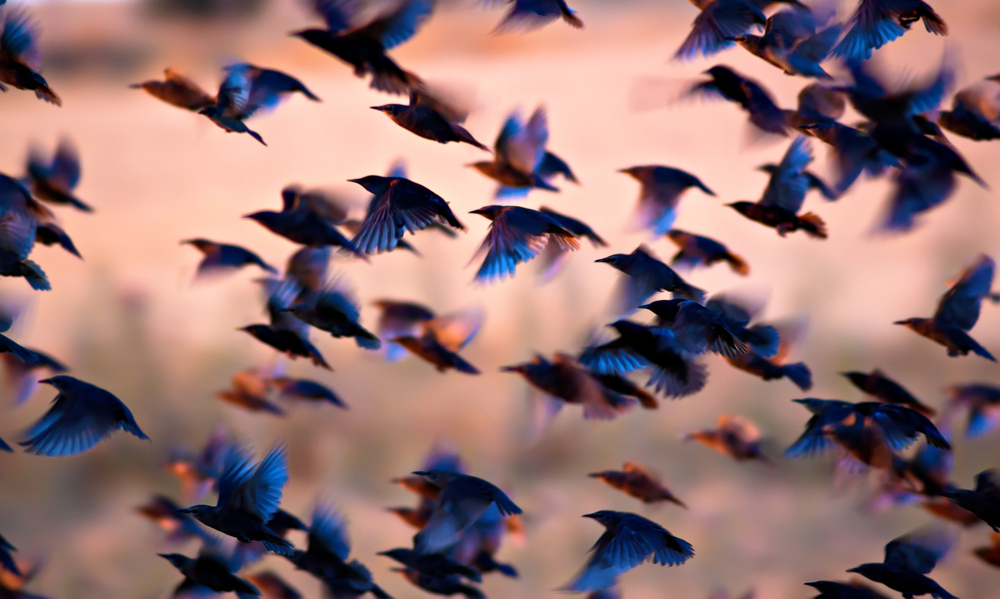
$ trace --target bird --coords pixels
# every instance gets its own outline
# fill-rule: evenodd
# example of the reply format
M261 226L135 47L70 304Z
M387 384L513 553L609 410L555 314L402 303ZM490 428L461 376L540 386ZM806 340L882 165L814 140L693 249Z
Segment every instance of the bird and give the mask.
M14 559L11 553L17 551L15 547L11 544L0 534L0 568L9 572L17 576L22 576L22 573Z
M267 550L282 555L291 555L294 546L267 526L278 510L283 488L288 479L287 448L282 443L273 447L258 465L247 450L239 445L230 446L224 460L224 468L218 482L218 500L215 506L197 505L179 510L181 514L189 514L203 524L236 539L242 543L260 541Z
M779 108L768 91L758 82L744 76L728 66L717 65L704 72L710 78L691 85L682 96L710 100L722 99L740 105L749 115L750 123L761 133L786 136L787 130L785 113ZM743 0L713 0L717 3L743 2Z
M560 18L575 29L582 29L584 24L575 11L568 6L566 0L484 0L484 5L491 6L510 4L511 8L493 31L494 34L510 32L516 29L534 29L542 27Z
M846 378L857 388L881 402L906 406L928 417L932 417L937 413L934 409L922 403L903 387L888 377L878 368L869 373L865 373L853 371L840 373Z
M489 205L470 212L482 216L491 221L488 232L473 258L485 254L484 261L476 273L475 280L481 283L489 283L512 277L515 273L517 265L531 260L537 256L550 244L557 244L562 251L576 251L581 247L577 235L562 225L556 218L541 212L518 206Z
M60 141L54 155L50 160L37 148L33 148L29 153L27 164L27 184L35 198L50 203L59 205L68 204L83 212L92 212L93 208L75 197L73 193L81 178L81 168L79 155L75 145L65 136Z
M635 461L631 461L624 464L621 471L611 470L589 473L589 477L596 478L615 488L648 504L653 504L661 502L671 502L687 510L687 505L671 493L664 485L657 475L640 463Z
M976 487L971 490L957 488L946 490L942 495L948 498L956 505L972 513L992 528L994 532L1000 532L1000 474L995 470L986 470L976 475Z
M966 384L949 387L949 401L941 420L949 423L960 409L968 409L968 421L965 430L965 435L968 440L980 437L993 430L1000 421L1000 388L992 385L982 384Z
M821 593L813 599L888 599L887 597L868 588L864 585L857 583L849 584L831 581L816 581L814 582L803 583L807 586L811 586Z
M579 574L565 586L562 590L586 592L604 590L615 585L618 577L649 559L655 564L673 566L682 564L694 556L694 549L690 543L673 535L659 524L635 514L605 510L583 515L603 525L606 530L591 549L592 556Z
M133 89L141 89L154 97L174 106L193 112L197 112L201 109L216 104L216 98L212 96L196 83L174 67L167 67L164 71L164 81L151 80L129 85Z
M109 392L94 385L67 375L58 375L38 382L54 387L58 392L48 412L25 432L26 439L20 442L27 452L45 456L70 456L84 453L120 429L142 440L149 440L145 433L140 429L128 407L120 400Z
M783 338L776 327L764 323L751 324L758 316L763 307L754 305L751 301L721 294L715 294L705 303L705 307L712 312L737 339L748 346L748 350L745 355L752 354L759 358L771 359L777 356L781 347ZM739 360L739 355L728 357Z
M0 235L0 276L24 277L34 290L50 290L51 286L45 274L39 266L28 259L38 237L40 225L52 218L51 212L34 199L28 189L19 181L0 172L0 222L5 223Z
M830 154L838 179L824 196L830 199L842 196L864 172L876 177L885 173L887 168L900 166L899 161L882 147L866 132L832 120L811 120L796 127L799 131L816 138L830 146ZM804 171L805 176L809 177L809 171Z
M811 9L795 8L778 12L768 17L764 34L760 36L749 34L736 35L731 39L752 54L781 69L788 75L797 75L822 79L833 79L820 65L828 56L840 37L843 27L839 22L819 29L821 15L817 15Z
M961 89L952 99L951 110L943 110L939 112L936 122L940 127L962 137L977 141L1000 139L1000 128L997 123L1000 118L1000 97L995 84L981 83Z
M0 5L0 20L2 20L2 31L0 31L0 91L7 92L7 84L17 89L34 91L37 98L61 107L62 102L38 71L41 61L41 54L38 47L38 29L30 13L21 7L8 7Z
M608 243L588 225L582 221L544 206L540 206L539 211L555 220L564 228L580 238L585 238L589 240L594 248L607 247ZM569 254L560 244L547 244L541 258L542 263L541 272L542 281L548 281L555 277L568 259Z
M462 582L460 577L453 575L440 577L427 574L412 568L395 568L394 571L401 573L409 582L428 593L446 596L460 594L469 599L485 599L485 595L478 589Z
M445 200L427 188L404 177L370 175L349 181L360 185L373 195L360 228L352 241L359 251L367 254L387 252L395 249L406 232L415 233L437 223L445 224L453 229L464 230L465 226L456 217Z
M407 353L405 349L389 340L396 337L409 336L416 337L422 335L422 325L437 318L435 312L422 304L414 302L388 299L379 299L371 303L381 311L376 328L377 333L383 341L383 347L386 357L389 361L396 361L404 357ZM478 327L474 327L470 332L474 334Z
M701 355L709 351L729 358L749 351L749 347L730 330L726 322L714 311L696 302L683 299L653 301L639 307L653 313L657 317L656 326L668 329L682 350L693 355Z
M770 459L762 452L759 429L750 421L733 414L725 414L718 417L716 429L707 429L686 434L683 438L693 440L707 446L724 455L728 455L738 462L753 460L757 460L771 465Z
M321 49L353 67L355 76L362 78L371 74L371 89L399 95L404 94L422 85L420 78L402 69L386 52L410 39L428 18L435 5L435 0L403 0L391 9L380 14L362 25L356 25L357 17L365 5L349 0L312 0L308 4L312 12L324 20L325 28L309 28L295 31L291 35Z
M260 592L252 583L235 575L243 566L243 556L235 545L226 544L220 538L211 537L204 542L197 558L191 558L178 553L158 554L168 561L184 575L184 579L172 594L177 597L190 593L206 592L215 593L234 592L241 599L260 596Z
M674 60L691 60L700 55L706 58L715 54L724 49L733 45L733 38L747 32L755 25L764 26L767 22L766 17L754 3L741 0L690 0L701 12L693 23L692 29L674 55Z
M995 270L995 262L991 257L983 255L963 271L959 278L939 301L933 318L910 318L893 323L905 327L947 348L949 356L954 357L967 355L971 352L996 363L992 354L972 338L968 333L975 325L979 318L982 301L990 292Z
M425 470L412 473L425 478L433 485L441 489L437 504L426 527L414 536L414 550L420 554L436 553L448 548L460 540L461 533L475 522L492 504L496 505L502 515L514 515L522 513L521 509L499 488L483 479L460 473L445 470Z
M676 219L679 203L685 191L691 188L697 188L707 195L715 197L716 194L695 176L678 168L654 165L631 167L617 171L628 175L640 183L640 193L635 212L635 220L638 226L648 229L656 238L669 233Z
M168 534L168 541L175 544L179 544L195 538L199 538L205 541L211 540L212 535L188 515L176 513L180 508L173 500L163 495L154 495L150 501L136 508L138 513L148 518Z
M408 352L434 365L440 373L454 368L460 372L474 375L479 374L479 370L459 356L458 352L473 340L481 327L485 318L484 312L476 307L427 319L411 320L407 326L404 318L393 323L380 320L379 326L380 336L388 340L390 354L397 348L404 352ZM384 308L383 320L388 312Z
M678 246L679 250L671 259L671 266L677 268L692 269L696 267L709 267L718 263L727 263L732 271L741 276L748 276L750 271L749 264L740 256L730 251L724 244L708 237L698 235L677 229L672 229L666 232L666 237Z
M915 596L929 594L935 599L954 599L953 595L944 590L938 583L926 576L951 549L956 541L955 535L947 530L932 528L925 528L899 537L889 542L885 548L885 557L883 563L867 563L849 570L901 593L904 599L911 599Z
M371 350L379 350L381 343L380 339L359 324L360 311L357 303L342 280L333 279L321 291L307 301L296 303L280 309L279 312L287 312L295 318L311 326L328 333L335 338L353 337L359 347Z
M345 410L349 407L327 386L312 380L279 376L269 379L268 384L278 390L280 397L290 400L312 403L329 403Z
M924 0L859 0L858 6L849 21L849 28L846 34L832 51L833 56L841 57L848 62L859 62L870 58L873 51L900 37L916 22L922 20L928 32L938 35L948 35L948 28L943 19Z
M267 570L248 575L246 580L258 588L265 599L302 599L302 595L277 574L271 571Z
M805 362L789 363L789 357L801 342L805 332L805 323L801 321L793 321L774 327L763 325L755 325L747 327L745 333L739 332L743 341L750 345L751 350L744 354L726 359L731 366L767 381L786 378L802 390L809 390L812 386L812 374ZM750 318L756 314L756 310L750 309L745 304L723 297L710 299L706 305L720 313L728 322L731 329L737 331L742 327L741 322L749 324Z
M286 279L281 281L275 280L264 280L262 284L267 294L267 312L270 318L269 324L254 324L238 328L237 330L246 332L261 342L294 359L301 357L309 359L314 365L330 370L332 369L319 351L309 340L309 325L295 317L288 309L295 305L301 294L299 286L293 281Z
M596 260L596 262L608 264L625 275L621 280L617 296L615 309L618 314L630 314L658 291L669 291L676 297L702 303L706 297L704 291L689 284L669 266L658 260L648 247L642 244L629 254L615 254Z
M809 179L804 175L805 168L812 160L812 152L806 137L798 136L789 147L777 168L770 176L769 181L761 199L756 202L742 201L726 204L749 219L775 229L782 238L788 233L800 230L815 238L824 239L828 236L825 225L821 218L811 212L799 215L809 184Z
M336 223L316 209L318 199L294 186L286 186L282 191L282 211L262 210L243 216L260 224L272 232L295 243L313 247L336 246L342 248L356 256L366 259L364 254L342 233L336 227Z
M281 407L271 402L268 396L271 380L268 374L257 368L250 368L239 372L231 378L231 388L217 392L216 397L226 402L243 408L252 412L265 412L284 417L285 413Z
M402 548L397 548L390 550L379 552L378 555L386 556L407 567L427 575L439 578L450 576L461 576L475 582L482 582L482 576L478 569L458 562L442 554L437 553L421 554L412 549Z
M410 90L408 105L388 104L371 107L385 114L394 122L401 127L423 138L443 144L451 142L465 143L489 152L488 147L476 140L462 125L465 119L465 113L424 90Z
M254 265L269 273L277 275L278 270L264 262L258 255L240 246L216 242L201 238L183 240L180 245L191 245L203 254L203 258L197 268L197 278L234 271L250 265Z

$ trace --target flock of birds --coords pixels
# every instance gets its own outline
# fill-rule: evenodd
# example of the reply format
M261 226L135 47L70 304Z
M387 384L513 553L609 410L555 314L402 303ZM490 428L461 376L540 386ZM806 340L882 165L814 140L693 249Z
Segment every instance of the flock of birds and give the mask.
M947 35L946 22L923 0L861 0L846 24L835 21L835 5L798 2L767 0L690 0L701 11L675 58L708 57L736 44L788 74L814 80L803 89L796 109L780 109L763 85L721 64L711 68L682 95L724 99L739 105L760 134L792 137L782 162L761 167L771 177L759 201L728 204L740 214L783 235L800 230L817 239L828 235L822 218L800 210L811 189L833 202L863 175L893 177L893 192L881 229L904 231L953 193L959 173L985 186L943 132L983 141L1000 137L1000 75L956 93L951 111L938 109L954 85L954 65L947 58L932 79L893 91L867 59L920 21L931 34ZM638 407L657 409L660 400L697 394L708 382L702 355L720 354L734 367L766 380L787 379L805 392L812 386L809 367L787 361L802 328L758 322L761 307L747 300L697 289L677 273L725 262L737 275L749 275L749 264L716 240L673 228L680 198L691 187L715 195L698 177L679 169L651 164L621 170L642 186L635 217L641 227L679 247L669 266L644 246L596 260L622 272L612 336L597 334L585 348L501 367L524 378L543 398L543 424L567 404L580 405L585 418L614 419ZM268 320L241 329L291 359L303 358L324 369L331 367L309 339L312 328L396 360L410 353L445 371L480 374L459 352L479 330L484 314L474 309L441 315L418 303L381 299L375 332L362 327L359 307L344 281L328 273L332 255L362 259L398 249L419 253L406 237L431 228L449 237L465 229L447 201L413 180L399 163L385 176L371 175L351 180L372 194L364 219L351 220L347 207L322 192L290 186L282 191L282 207L245 216L299 246L282 273L246 248L199 238L183 241L202 253L198 277L253 267L263 270ZM319 502L308 524L279 508L288 473L286 446L277 443L259 463L244 442L221 430L197 453L174 452L167 467L179 477L188 506L215 492L216 503L183 507L160 495L139 510L168 532L171 542L200 539L198 555L160 554L184 576L173 596L201 597L234 591L239 597L297 598L301 595L273 572L240 573L273 552L317 578L330 598L389 597L352 553L344 518L330 502ZM794 400L812 413L801 436L785 452L790 459L837 452L843 473L879 472L882 486L879 501L895 505L919 503L937 518L969 528L981 522L1000 532L1000 473L986 470L969 490L950 482L952 422L968 412L967 438L984 435L1000 424L1000 388L979 384L956 386L941 417L878 369L843 374L870 399L858 403L810 398ZM470 166L497 182L496 201L522 200L534 189L556 193L555 178L578 183L568 163L548 150L546 111L540 106L525 120L516 112L507 119L491 150L462 126L468 111L395 62L388 51L411 38L434 10L435 0L399 0L389 7L361 0L310 0L323 25L292 34L349 65L377 91L409 96L409 102L374 107L401 127L430 141L466 143L493 155ZM432 594L484 597L477 585L487 573L517 577L517 567L495 559L505 535L522 535L521 510L503 489L470 474L457 452L437 446L419 470L395 481L420 496L417 506L390 509L416 530L412 546L382 552L412 584ZM58 391L52 407L19 441L26 452L50 457L84 453L120 429L147 440L128 407L112 393L69 375L60 361L0 334L0 352L18 402L26 401L40 382ZM93 211L73 193L82 172L74 146L65 139L51 158L33 150L23 178L0 175L0 276L23 277L37 291L51 288L45 272L28 258L36 242L80 254L48 205ZM498 203L470 211L491 221L475 280L485 284L513 276L519 265L538 258L550 278L586 237L596 248L608 245L589 225L551 209ZM282 72L245 63L227 64L217 95L211 95L175 69L166 69L165 78L133 85L168 104L205 116L224 130L265 140L245 123L295 93L319 100L300 80ZM693 545L638 514L604 510L584 515L605 527L585 566L563 589L605 599L620 597L619 577L646 561L675 567L694 557ZM970 335L985 299L993 302L994 259L982 255L965 268L941 299L933 316L896 322L945 347L949 356L994 356ZM955 544L955 528L931 525L888 542L883 560L848 570L910 597L954 598L928 575ZM62 101L39 72L38 32L26 8L1 6L0 82L58 105ZM275 398L347 407L331 389L313 380L292 378L275 369L249 368L217 397L247 410L283 414ZM689 437L737 460L767 460L752 422L724 414L715 429L693 432ZM590 475L646 503L669 502L686 507L652 472L637 461ZM579 29L584 22L563 0L505 0L510 7L497 32L536 27L560 19ZM0 597L37 597L23 590L36 571L15 558L13 545L0 536ZM809 581L823 599L871 599L885 596L866 582ZM809 171L812 137L830 146L836 180L828 183ZM983 561L1000 568L1000 535L976 553ZM867 120L856 127L839 122L848 103ZM305 550L287 540L294 529L307 532ZM900 453L923 436L924 443L910 459ZM823 65L841 66L845 76L833 78ZM16 315L5 313L0 328L8 331ZM629 377L641 370L649 376L644 385ZM646 324L629 316L650 313Z

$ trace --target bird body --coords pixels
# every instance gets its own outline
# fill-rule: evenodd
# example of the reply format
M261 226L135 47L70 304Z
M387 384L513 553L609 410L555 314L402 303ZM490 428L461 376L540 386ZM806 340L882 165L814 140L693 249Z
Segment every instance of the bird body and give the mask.
M404 177L371 175L350 181L360 185L373 194L365 218L352 242L363 253L381 253L395 249L406 232L413 234L436 223L444 224L454 229L465 230L464 226L456 217L445 200L427 188Z
M22 8L13 8L0 5L0 63L0 91L6 91L5 83L17 89L34 91L38 98L61 107L61 101L38 71L41 58L38 46L38 31L30 14Z
M609 470L588 474L593 478L597 478L609 485L648 504L652 504L660 502L670 502L684 508L688 507L670 492L656 476L639 462L627 462L623 466L621 471Z
M541 212L517 206L490 205L471 212L492 221L487 235L477 251L477 256L485 252L485 258L476 275L476 281L486 283L504 279L513 276L518 265L534 258L550 243L558 244L565 251L577 251L580 245L576 235L565 227L555 218Z
M679 247L679 251L674 255L671 261L671 266L690 268L698 266L709 267L717 263L724 262L728 264L734 273L744 276L748 276L750 268L746 261L740 256L732 252L723 244L710 238L675 229L666 232L667 237Z
M895 539L886 545L884 563L868 563L849 570L888 587L901 593L905 599L912 599L916 596L928 594L935 599L957 599L928 576L939 560L951 550L956 540L954 534L944 529L925 528Z
M622 314L631 313L658 291L669 291L676 297L703 303L705 295L704 291L689 284L669 266L655 258L650 249L644 245L639 245L631 254L615 254L597 260L597 262L608 264L625 275L619 294L618 303L618 311Z
M584 26L583 22L567 4L566 0L485 0L485 5L510 4L511 8L494 30L494 34L503 33L518 29L533 29L542 27L560 18L575 29L582 29Z
M256 254L240 246L215 242L201 238L184 240L180 243L191 245L200 251L204 256L198 267L198 277L229 270L235 270L250 265L255 265L267 272L274 274L278 273L277 269L267 264Z
M734 44L733 38L750 30L753 25L765 26L767 19L759 8L752 3L741 0L700 0L691 2L702 11L693 23L693 28L673 57L677 60L690 60L696 58L699 54L707 58Z
M850 28L844 37L832 51L833 55L841 57L850 62L859 62L870 58L873 51L903 35L916 21L923 20L927 31L939 35L947 35L948 31L947 26L941 17L923 0L860 0L856 9L849 22Z
M73 192L79 181L81 174L80 160L76 148L68 138L62 138L54 155L50 161L38 149L33 149L29 155L27 167L28 183L35 198L47 202L60 205L71 205L75 208L84 212L92 212L93 208L76 198Z
M423 138L443 144L451 142L463 142L488 152L489 148L477 141L460 123L450 118L448 112L442 112L435 104L440 101L428 96L426 92L411 91L409 105L391 104L372 107L372 109L382 112L401 127Z
M647 166L636 166L618 171L629 175L641 184L640 194L635 212L637 223L657 236L668 234L677 216L677 209L683 193L689 188L696 187L706 194L714 197L715 193L706 186L695 176L682 170L664 166L651 165Z
M174 68L169 67L164 70L164 81L150 80L128 86L133 89L141 89L154 97L174 106L194 112L216 103L216 98L210 95L195 82Z

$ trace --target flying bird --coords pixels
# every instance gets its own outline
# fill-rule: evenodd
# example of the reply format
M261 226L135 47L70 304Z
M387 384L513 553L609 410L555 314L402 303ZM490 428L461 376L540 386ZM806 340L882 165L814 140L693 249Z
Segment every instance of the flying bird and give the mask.
M421 554L412 549L398 548L390 550L379 552L378 555L386 556L407 567L432 577L441 578L452 576L461 576L475 582L482 582L482 576L478 569L458 562L440 553Z
M74 144L67 138L62 138L53 157L49 160L38 148L33 148L29 154L27 165L27 183L35 198L49 203L61 205L70 205L83 212L92 212L93 208L76 198L73 192L80 180L81 170L79 154Z
M295 317L289 310L301 298L302 291L297 284L287 279L282 281L272 280L264 280L263 285L267 295L267 312L270 318L269 324L254 324L236 329L246 332L258 340L293 359L308 358L314 365L332 370L317 348L309 340L309 325Z
M706 186L695 176L682 170L670 167L651 165L649 166L634 166L618 171L629 175L641 184L640 193L635 213L635 218L638 225L649 230L657 237L668 234L677 216L677 208L685 191L693 187L700 189L703 193L714 197L716 194Z
M162 495L154 495L150 501L136 508L136 512L148 518L168 534L167 540L172 543L179 544L197 538L207 541L213 537L200 524L188 515L177 513L180 508L172 499Z
M589 474L591 478L596 478L617 489L648 504L653 504L661 502L670 502L686 509L686 505L666 488L659 477L639 462L631 461L624 464L621 471L607 470Z
M409 105L389 104L371 107L372 109L382 112L399 126L423 138L443 144L451 142L465 143L489 152L489 148L478 141L462 126L466 116L464 112L448 104L425 90L410 90Z
M973 490L959 489L949 489L942 494L960 507L972 513L992 528L994 532L1000 532L1000 477L996 470L986 470L976 475L976 486Z
M260 592L253 584L235 574L243 567L244 557L235 544L225 543L217 537L211 537L204 541L197 558L192 558L176 553L159 555L167 560L185 576L184 580L175 589L174 596L182 597L188 594L233 592L241 599L247 599L259 596Z
M280 397L289 400L311 403L329 403L343 409L349 408L329 387L318 382L306 379L291 378L286 376L279 376L269 379L268 384L278 390Z
M574 28L581 30L584 26L583 21L577 16L576 12L568 6L566 0L484 0L483 4L487 6L508 4L512 6L501 22L494 30L494 34L510 32L516 29L534 29L542 27L557 19L561 19Z
M243 216L260 224L272 232L295 243L313 247L336 246L364 259L364 254L343 234L336 227L346 216L346 209L339 208L313 194L303 191L295 186L287 186L282 191L282 209L278 211L259 211ZM343 210L339 215L337 210Z
M725 414L718 417L717 428L713 429L707 429L686 434L683 438L696 441L711 448L720 453L731 457L738 462L753 460L757 460L771 465L769 458L761 450L761 436L758 428L752 422L736 415Z
M656 326L668 329L682 350L693 355L701 355L709 351L728 357L733 357L747 352L750 348L730 330L725 320L714 311L698 303L683 299L660 300L640 306L656 315L657 319Z
M674 60L691 60L700 55L706 58L715 54L724 49L732 46L734 42L733 38L747 32L755 25L763 26L767 23L767 19L755 3L742 0L690 0L701 12L693 23L692 29L674 56Z
M295 303L280 310L311 326L328 333L335 338L353 337L359 347L372 350L379 350L381 343L380 339L359 324L360 310L356 301L352 296L343 282L335 280L329 283L318 293L304 302Z
M749 114L751 124L762 133L786 136L787 132L785 113L777 106L771 95L758 81L745 77L728 66L718 65L704 72L710 78L697 82L685 92L684 96L710 100L722 99L737 104ZM715 2L741 2L744 0L715 0Z
M782 70L788 75L795 75L825 79L833 79L820 65L828 56L840 37L843 27L840 23L835 23L820 29L819 15L807 8L795 8L781 11L768 17L764 34L760 36L749 34L736 35L731 39L750 52Z
M41 63L41 55L38 45L39 32L34 20L29 12L21 7L6 7L0 4L0 19L2 26L0 33L0 91L7 92L7 85L18 89L34 91L37 98L61 107L62 102L38 71Z
M903 387L888 377L877 368L870 373L854 372L845 372L841 373L857 388L881 402L906 406L928 417L932 417L937 413L934 409L922 403Z
M252 412L265 412L280 416L285 416L284 410L269 399L271 380L268 374L257 368L249 368L234 375L231 380L231 388L217 392L216 397L223 401L243 408Z
M676 297L703 303L705 296L704 291L689 284L669 266L658 260L647 246L641 244L631 254L614 254L595 261L608 264L623 274L619 288L615 309L618 314L628 314L632 312L659 291L669 291Z
M39 230L43 224L51 221L52 215L50 211L34 199L28 189L19 181L6 175L0 174L0 220L4 225L0 232L0 276L23 277L35 290L47 290L52 289L45 274L38 265L27 259L40 235Z
M576 251L581 247L577 235L565 227L555 218L539 211L517 206L489 205L470 212L491 220L488 232L472 260L485 252L485 258L476 275L475 280L482 283L488 283L514 276L517 265L537 257L548 244L556 244L564 251Z
M172 105L189 111L196 112L206 107L216 104L216 98L212 96L195 82L173 67L167 67L164 71L164 80L150 80L130 85L131 89L141 89L152 96Z
M885 595L875 592L864 585L857 583L850 584L831 581L818 581L814 582L803 583L807 586L811 586L821 593L813 599L888 599Z
M393 310L391 306L383 309L383 316L379 324L380 336L390 344L387 349L389 359L398 359L397 348L401 352L409 352L434 365L440 373L453 368L467 374L479 374L479 370L459 356L458 352L472 341L481 327L486 315L478 307L447 314L426 319L409 319L404 314L402 318L387 316ZM415 304L397 304L396 309L414 308Z
M747 262L740 256L730 251L724 244L708 237L698 235L677 229L672 229L666 232L667 238L677 245L680 250L671 258L671 266L679 268L692 269L696 267L709 267L718 263L727 263L733 272L742 276L749 276L750 268Z
M903 594L905 598L928 594L935 599L956 599L953 595L944 590L939 584L927 576L941 559L949 552L956 542L956 536L947 530L932 528L926 528L899 537L889 542L885 548L885 557L883 563L867 563L849 570L871 580L882 584Z
M715 294L706 302L705 307L712 312L737 339L747 345L749 350L746 354L753 354L760 358L770 359L777 356L781 348L783 338L776 327L761 323L752 324L762 311L762 307L754 305L753 302L720 294ZM738 360L738 355L729 357Z
M182 241L181 245L191 245L203 254L203 258L197 268L197 276L200 277L238 270L246 266L254 265L269 273L278 274L278 270L267 264L256 254L240 246L215 242L202 238L195 238Z
M832 51L833 56L841 57L848 62L859 62L870 58L873 51L902 36L916 22L922 20L927 31L936 35L948 35L948 28L943 19L924 0L860 0L854 13L850 19L848 32Z

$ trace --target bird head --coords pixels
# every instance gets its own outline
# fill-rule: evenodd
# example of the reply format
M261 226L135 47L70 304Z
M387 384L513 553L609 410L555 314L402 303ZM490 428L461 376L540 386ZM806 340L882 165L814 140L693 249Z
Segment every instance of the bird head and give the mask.
M928 319L921 318L909 318L904 320L896 321L892 324L896 325L900 325L910 329L915 329Z
M170 554L157 554L167 560L174 566L177 568L181 568L192 558L179 554L174 553Z
M754 202L746 201L739 201L731 203L725 204L727 206L732 208L738 212L742 214L747 214L755 204Z
M60 390L64 389L72 383L76 381L73 377L65 375L57 375L37 382L50 385Z
M507 206L495 205L488 205L472 211L470 211L470 214L477 214L492 221L496 219L499 215L507 209Z
M292 37L296 37L310 43L316 43L330 35L328 31L321 29L312 28L310 29L305 29L294 31L289 34Z
M427 481L436 486L443 488L456 473L448 471L435 469L430 469L432 470L414 471L412 474L424 477Z
M624 267L627 263L630 256L627 254L614 254L594 261L597 263L605 263L617 268Z
M867 578L878 581L876 571L879 570L882 564L867 563L845 571L849 573L856 573Z
M756 170L769 174L773 174L778 170L778 165L771 163L767 163L769 164L764 164L757 167Z
M190 507L176 510L178 514L189 514L200 521L211 511L215 509L211 506L205 505L197 505Z
M609 326L617 331L620 335L624 336L638 331L644 328L642 325L623 319L624 320L619 320L607 326Z
M376 553L379 555L386 556L401 562L405 559L410 550L403 548L394 549L380 552Z
M609 510L601 510L596 512L585 514L582 517L593 519L601 524L609 527L614 525L621 518L620 513Z
M280 217L279 213L271 211L260 211L245 215L241 217L252 220L266 226L276 221Z
M510 372L522 374L525 373L528 364L516 364L514 365L504 366L500 367L500 372Z
M379 195L387 190L391 179L385 177L374 175L370 175L360 178L347 180L361 186L369 192L375 195Z
M495 169L495 163L491 161L480 161L464 165L475 169L490 178Z
M374 110L382 112L391 117L399 114L403 111L409 107L407 106L396 104L387 104L385 105L375 106L369 107Z
M642 182L643 178L643 174L649 170L645 167L638 166L628 167L629 168L619 169L617 172L625 174L629 176L638 181Z
M666 237L678 244L682 245L689 239L693 237L691 234L677 229L672 229L666 233Z

